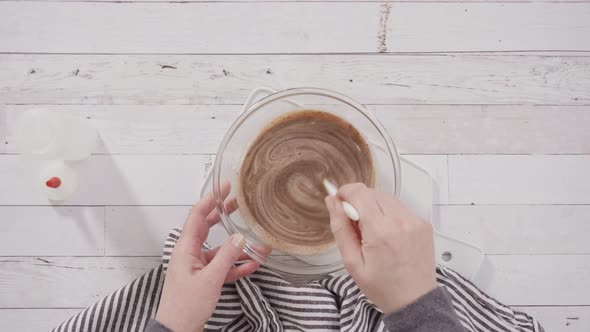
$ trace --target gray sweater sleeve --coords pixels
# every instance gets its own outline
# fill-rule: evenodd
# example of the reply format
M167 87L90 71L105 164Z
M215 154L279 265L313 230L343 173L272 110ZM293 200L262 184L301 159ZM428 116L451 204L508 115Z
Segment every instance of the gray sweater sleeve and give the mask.
M152 318L148 323L144 331L147 332L173 332L172 330L167 327L156 320Z
M444 287L438 287L411 304L394 313L389 314L383 317L383 321L389 332L429 332L433 331L442 332L456 332L465 331L458 318L454 310L447 291Z

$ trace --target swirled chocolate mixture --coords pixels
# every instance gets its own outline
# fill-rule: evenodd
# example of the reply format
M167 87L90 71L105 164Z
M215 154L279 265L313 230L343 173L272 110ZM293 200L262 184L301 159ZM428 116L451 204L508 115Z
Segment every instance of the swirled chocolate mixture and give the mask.
M239 185L237 198L240 211L254 232L263 240L277 249L297 255L309 255L323 251L333 245L334 239L330 230L329 215L323 199L327 194L322 184L323 179L328 179L338 185L356 182L363 182L369 186L373 186L374 170L369 147L360 134L351 124L336 116L326 112L310 110L292 112L279 117L266 127L251 144L242 163L238 179Z

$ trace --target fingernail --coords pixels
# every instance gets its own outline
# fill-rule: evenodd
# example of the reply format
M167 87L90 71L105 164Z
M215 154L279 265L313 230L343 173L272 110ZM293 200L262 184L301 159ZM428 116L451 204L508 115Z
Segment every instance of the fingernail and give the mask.
M245 237L241 234L237 233L239 234L233 234L231 237L231 241L234 246L241 249L244 247L246 240L245 242Z

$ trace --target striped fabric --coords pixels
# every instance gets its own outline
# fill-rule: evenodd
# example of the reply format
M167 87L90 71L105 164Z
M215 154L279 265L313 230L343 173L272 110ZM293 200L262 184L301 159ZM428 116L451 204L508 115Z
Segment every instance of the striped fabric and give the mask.
M251 276L224 286L218 306L205 327L206 331L229 331L233 332L250 331L385 331L381 319L382 313L360 292L349 275L328 278L310 283L303 287L294 287L274 272L265 268L261 268ZM149 319L154 317L162 288L165 271L173 248L180 235L180 230L174 229L170 234L164 247L163 264L66 321L52 331L58 332L105 331L143 331ZM440 285L446 287L451 296L454 309L467 331L503 332L508 331L539 332L543 330L538 321L523 312L515 311L488 296L467 280L451 270L437 266L437 279Z

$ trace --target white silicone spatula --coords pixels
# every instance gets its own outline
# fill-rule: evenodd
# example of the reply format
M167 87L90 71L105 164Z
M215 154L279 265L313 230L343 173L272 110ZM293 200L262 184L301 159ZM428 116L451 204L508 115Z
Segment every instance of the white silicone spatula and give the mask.
M342 206L344 211L348 218L354 221L358 221L360 220L360 216L357 210L349 203L345 201L342 201ZM323 183L323 184L328 194L332 196L336 196L338 191L338 189L335 184L324 178Z

